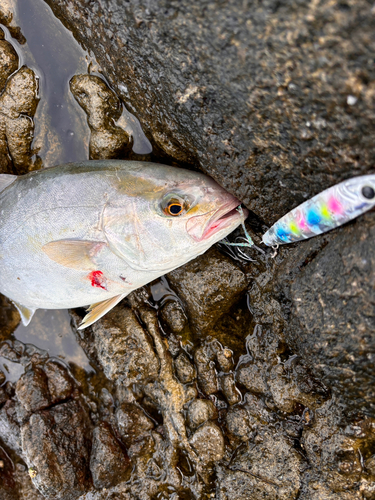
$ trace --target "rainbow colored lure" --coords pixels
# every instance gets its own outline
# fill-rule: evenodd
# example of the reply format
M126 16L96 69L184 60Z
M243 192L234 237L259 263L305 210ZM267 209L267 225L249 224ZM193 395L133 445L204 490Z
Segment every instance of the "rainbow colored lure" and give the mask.
M375 206L375 175L366 175L349 179L325 190L297 207L278 220L262 237L263 243L269 246L276 246L309 238L333 229L355 218Z

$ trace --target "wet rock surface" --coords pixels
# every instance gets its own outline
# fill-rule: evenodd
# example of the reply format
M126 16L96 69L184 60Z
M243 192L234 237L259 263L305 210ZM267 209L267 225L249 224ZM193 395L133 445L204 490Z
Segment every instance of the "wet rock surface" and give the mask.
M374 92L373 39L374 20L371 1L322 1L318 3L270 0L252 3L233 0L229 2L188 2L160 0L151 4L145 0L122 3L112 0L93 4L77 0L47 1L63 23L71 29L79 41L94 52L111 85L140 120L153 144L176 160L198 165L233 193L268 223L273 222L298 203L351 174L366 173L374 164L374 146L372 141Z
M20 68L18 55L12 45L4 39L4 34L0 27L0 52L1 56L0 63L0 118L0 173L23 174L35 168L40 168L40 161L33 157L34 153L32 147L34 128L33 118L38 104L38 82L34 71L24 66Z
M374 264L373 260L374 216L373 212L334 232L281 250L276 257L246 250L254 262L220 245L162 279L135 292L94 325L82 331L77 329L85 311L71 311L73 332L97 372L93 375L48 355L46 351L18 341L11 335L19 320L18 314L4 298L0 306L0 359L5 372L0 371L0 497L6 499L175 499L373 500L375 496ZM99 3L58 0L51 5L69 27L81 26L76 38L93 49L112 88L96 74L73 75L69 89L86 114L91 131L90 158L132 157L129 133L118 125L122 110L121 97L137 114L162 161L181 162L206 170L254 210L247 226L256 242L267 224L312 194L345 177L367 171L375 155L370 139L374 90L370 3L361 2L243 4L238 2L194 4L156 2L151 5L106 1ZM0 32L2 71L0 163L2 172L21 173L37 166L31 147L34 115L38 99L36 76L28 67L18 68L18 57ZM17 382L9 381L7 363L20 368Z

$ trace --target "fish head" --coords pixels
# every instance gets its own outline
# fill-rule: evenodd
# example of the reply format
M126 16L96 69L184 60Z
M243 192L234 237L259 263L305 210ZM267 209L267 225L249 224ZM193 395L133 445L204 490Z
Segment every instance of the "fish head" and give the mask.
M203 174L160 165L157 172L146 169L135 178L123 183L123 190L115 199L110 200L104 211L103 222L103 230L111 250L131 267L137 270L165 273L185 263L206 251L212 245L222 239L240 225L248 214L247 210L237 211L240 201L217 184L214 180Z

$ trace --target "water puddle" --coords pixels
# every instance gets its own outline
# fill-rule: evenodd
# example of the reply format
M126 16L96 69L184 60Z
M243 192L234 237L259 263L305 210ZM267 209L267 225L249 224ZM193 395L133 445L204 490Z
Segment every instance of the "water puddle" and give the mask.
M70 317L67 310L37 310L32 320L28 326L20 324L14 332L14 337L24 344L32 344L47 352L50 357L57 357L68 363L73 363L81 367L88 373L93 370L84 352L77 342L70 325Z
M21 377L25 370L23 365L19 363L11 361L1 356L0 357L0 371L4 374L6 378L4 383L9 382L13 382L11 383L17 382L20 377Z

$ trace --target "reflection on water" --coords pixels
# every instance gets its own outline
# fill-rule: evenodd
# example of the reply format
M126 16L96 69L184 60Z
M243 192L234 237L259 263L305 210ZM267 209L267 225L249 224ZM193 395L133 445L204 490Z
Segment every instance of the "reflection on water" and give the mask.
M38 154L42 159L45 167L49 167L57 164L88 159L89 130L85 117L75 102L69 90L68 82L75 73L86 73L90 60L87 54L79 45L68 30L54 17L50 8L43 0L18 0L16 21L27 41L24 46L18 45L13 39L9 40L15 46L20 56L21 63L25 64L34 70L40 80L39 85L39 91L41 99L35 117L35 136L34 147L40 150Z
M54 356L64 360L67 363L74 363L82 368L87 372L94 371L90 364L83 350L78 344L70 326L70 317L67 310L43 310L41 309L36 311L30 324L26 327L20 323L14 333L15 338L25 344L32 344L43 350L47 351L50 357Z
M17 382L18 380L24 372L25 370L23 365L19 363L15 362L13 362L0 356L0 371L3 372L6 378L5 382Z

